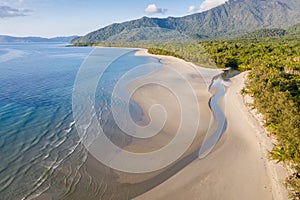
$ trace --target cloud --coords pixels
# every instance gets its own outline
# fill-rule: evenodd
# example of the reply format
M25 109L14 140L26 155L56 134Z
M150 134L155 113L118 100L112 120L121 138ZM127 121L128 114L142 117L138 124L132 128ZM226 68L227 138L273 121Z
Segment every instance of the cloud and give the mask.
M229 0L204 0L202 4L201 4L199 9L198 12L201 12L209 10L222 4L223 4Z
M158 8L156 4L149 4L145 10L144 11L149 14L165 14L167 11L167 9L162 8Z
M192 13L197 11L196 7L193 5L188 8L188 13Z
M7 6L0 6L0 18L16 17L21 16L26 16L31 12L33 11L26 9L20 9L14 8Z

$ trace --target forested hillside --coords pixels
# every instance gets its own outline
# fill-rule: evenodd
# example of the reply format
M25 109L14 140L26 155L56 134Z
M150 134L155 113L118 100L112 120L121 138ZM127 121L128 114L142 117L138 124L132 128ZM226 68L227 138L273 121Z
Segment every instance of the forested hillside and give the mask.
M194 39L221 38L226 38L252 32L262 28L285 28L300 22L300 5L299 0L230 0L224 4L210 10L204 12L182 17L154 18L143 17L143 18L122 23L116 23L90 33L82 37L73 40L73 44L86 44L113 41L119 42L142 41L153 41L153 36L159 32L160 38L170 39L176 40L178 34L186 35ZM167 31L168 36L162 36L166 33L166 29ZM157 28L152 30L146 28ZM175 35L171 35L170 33L176 33Z
M288 29L289 35L294 36L299 36L300 34L300 23L297 24L293 26Z

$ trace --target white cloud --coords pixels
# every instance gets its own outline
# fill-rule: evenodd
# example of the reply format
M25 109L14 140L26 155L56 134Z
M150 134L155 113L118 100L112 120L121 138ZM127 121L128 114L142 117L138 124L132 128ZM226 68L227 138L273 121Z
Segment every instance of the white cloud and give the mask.
M188 8L188 13L192 13L197 11L196 7L193 5Z
M29 14L29 13L33 11L26 9L19 9L7 6L0 6L0 18L15 17L21 16L25 16Z
M165 14L167 11L167 9L162 8L158 8L156 4L149 4L144 11L149 14Z
M204 0L202 4L201 4L199 9L198 12L201 12L209 10L222 4L223 4L229 0Z

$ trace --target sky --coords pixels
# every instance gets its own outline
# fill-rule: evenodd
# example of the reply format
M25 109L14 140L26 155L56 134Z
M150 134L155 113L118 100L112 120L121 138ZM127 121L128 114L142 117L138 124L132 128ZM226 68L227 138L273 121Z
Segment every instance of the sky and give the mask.
M113 23L117 23L140 18L144 16L164 18L170 16L178 17L204 11L217 6L228 0L139 0L0 0L0 35L25 36L33 36L50 37L76 35L83 35Z

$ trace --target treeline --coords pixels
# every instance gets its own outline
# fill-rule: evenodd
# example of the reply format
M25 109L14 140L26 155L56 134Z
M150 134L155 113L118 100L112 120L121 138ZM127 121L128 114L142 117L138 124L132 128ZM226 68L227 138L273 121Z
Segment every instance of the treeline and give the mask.
M147 48L149 53L160 55L167 55L172 56L183 59L187 61L192 62L201 66L211 68L216 68L214 61L208 53L202 44L195 42L181 43L183 42L155 42L110 42L88 43L77 43L72 46L92 46L115 47L121 47L142 48Z
M148 48L148 53L158 55L164 55L176 57L181 59L185 59L184 58L177 54L177 53L163 49L155 48L151 47L153 48Z
M246 87L243 91L248 93L254 97L254 106L264 115L266 128L276 137L278 142L270 153L270 158L285 162L294 168L295 174L288 178L286 182L289 189L290 189L292 198L296 199L300 199L300 88L300 42L299 38L278 37L274 38L246 39L236 39L226 40L208 41L192 44L168 44L164 46L160 44L155 49L151 48L151 53L171 55L170 51L176 52L176 55L190 61L200 64L204 63L206 65L208 61L214 61L217 67L223 68L228 67L236 68L241 71L250 70ZM166 51L160 49L167 49Z

